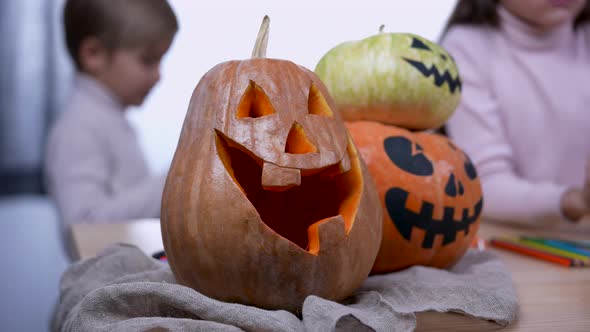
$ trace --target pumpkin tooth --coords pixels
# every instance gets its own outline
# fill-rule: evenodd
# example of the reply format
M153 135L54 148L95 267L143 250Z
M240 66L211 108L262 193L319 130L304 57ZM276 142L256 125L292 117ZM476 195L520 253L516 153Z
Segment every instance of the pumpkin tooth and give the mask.
M289 168L280 167L269 162L265 162L262 169L261 184L265 190L276 191L283 191L288 189L292 187L301 185L301 172L299 169Z
M347 237L345 229L345 221L341 215L335 216L323 219L313 224L308 227L308 239L309 243L308 248L308 252L317 256L320 250L327 251L333 250L333 248L339 247L345 241Z

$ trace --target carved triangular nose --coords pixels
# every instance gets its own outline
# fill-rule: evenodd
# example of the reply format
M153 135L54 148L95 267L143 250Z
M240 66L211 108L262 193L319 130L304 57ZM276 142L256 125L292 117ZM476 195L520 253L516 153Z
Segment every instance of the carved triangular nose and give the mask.
M285 147L285 153L296 154L300 154L313 153L318 151L316 146L309 140L302 126L298 123L294 122L288 134L288 135Z

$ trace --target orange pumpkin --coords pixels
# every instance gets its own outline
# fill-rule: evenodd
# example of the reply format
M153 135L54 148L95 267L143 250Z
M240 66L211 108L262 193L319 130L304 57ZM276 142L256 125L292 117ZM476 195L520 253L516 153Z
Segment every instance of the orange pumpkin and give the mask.
M384 209L383 222L383 235L380 249L372 273L381 273L398 270L414 265L424 265L442 268L448 267L457 261L468 249L478 229L483 202L481 185L475 168L466 154L447 138L437 134L422 132L412 132L401 128L368 121L347 122L347 126L360 153L366 162L375 180Z
M382 214L374 184L339 115L333 112L334 104L325 87L313 72L289 61L256 57L250 60L225 62L214 67L201 79L193 94L163 194L161 222L164 246L172 270L178 282L214 298L272 309L298 310L307 296L312 294L334 300L340 300L350 295L369 274L379 248Z

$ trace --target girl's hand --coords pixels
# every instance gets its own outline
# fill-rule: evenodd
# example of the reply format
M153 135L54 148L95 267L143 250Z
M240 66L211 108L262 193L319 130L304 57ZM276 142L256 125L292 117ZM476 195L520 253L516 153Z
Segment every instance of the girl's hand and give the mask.
M586 215L590 215L590 161L586 165L584 186L581 188L571 188L564 193L561 199L561 206L562 214L569 220L576 223Z

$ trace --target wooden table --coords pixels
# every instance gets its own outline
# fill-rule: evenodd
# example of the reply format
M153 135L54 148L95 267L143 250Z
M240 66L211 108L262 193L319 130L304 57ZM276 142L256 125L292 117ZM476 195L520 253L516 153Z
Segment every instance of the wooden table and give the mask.
M71 229L71 236L75 253L74 257L81 259L89 258L95 255L104 248L115 243L126 243L135 245L145 253L151 255L163 249L159 219L143 219L139 220L134 220L128 223L106 224L74 224Z
M519 298L520 307L517 320L501 331L590 331L590 268L569 268L530 258L495 248L487 248L499 256L510 270ZM123 224L77 224L72 227L72 236L75 248L81 258L91 257L104 247L117 242L131 243L137 246L149 255L163 249L158 219L146 219ZM482 331L499 330L497 324L454 313L425 312L417 314L417 331ZM537 230L510 228L483 223L480 229L480 237L487 239L494 235L517 235L521 234L554 236L561 235ZM574 234L569 233L568 238L590 238L590 233Z

